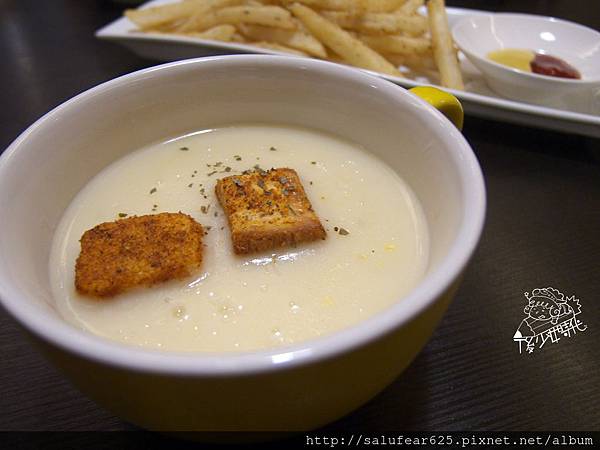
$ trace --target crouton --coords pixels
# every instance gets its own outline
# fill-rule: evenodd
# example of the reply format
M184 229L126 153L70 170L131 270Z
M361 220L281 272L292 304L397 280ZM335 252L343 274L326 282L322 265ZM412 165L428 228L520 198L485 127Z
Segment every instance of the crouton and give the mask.
M253 171L247 171L240 175L231 176L218 180L215 188L217 197L227 216L232 237L234 253L241 254L263 251L288 246L294 246L299 243L326 238L325 230L314 212L296 172L288 168L280 168L267 171L258 168Z
M81 239L81 252L76 262L75 273L75 287L80 294L96 297L110 297L136 286L148 286L171 279L187 277L202 264L202 241L204 233L203 227L189 216L181 213L161 213L153 215L137 216L100 224L84 233Z

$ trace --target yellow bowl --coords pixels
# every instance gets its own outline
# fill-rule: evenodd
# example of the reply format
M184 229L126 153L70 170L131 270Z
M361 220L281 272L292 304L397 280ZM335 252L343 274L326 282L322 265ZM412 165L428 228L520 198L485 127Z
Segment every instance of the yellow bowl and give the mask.
M481 172L473 152L456 127L429 104L389 82L354 69L315 60L251 55L187 60L144 70L110 81L80 95L53 110L25 131L0 158L0 208L11 213L0 215L0 297L6 310L21 324L53 363L83 392L119 416L148 429L168 431L213 430L306 430L324 425L353 410L382 390L406 367L425 344L453 297L462 273L478 241L484 220L485 194ZM69 325L54 310L49 279L49 252L54 230L64 211L78 191L104 167L133 150L171 136L236 122L275 122L324 130L363 145L393 168L409 184L422 205L429 228L431 253L427 273L417 287L382 313L332 335L288 347L236 354L195 354L152 351L105 340ZM442 93L421 89L417 93L426 95L460 125L462 114L456 100Z

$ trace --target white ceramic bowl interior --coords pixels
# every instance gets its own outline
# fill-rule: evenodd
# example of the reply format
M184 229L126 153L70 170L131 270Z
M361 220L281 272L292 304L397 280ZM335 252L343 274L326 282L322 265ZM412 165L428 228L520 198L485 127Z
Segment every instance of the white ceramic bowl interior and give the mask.
M578 91L588 91L600 86L600 33L587 27L570 22L550 17L521 14L498 13L488 15L468 16L457 23L452 30L454 40L460 49L477 68L482 71L490 87L500 94L507 97L556 107L556 98L568 95L576 95ZM489 52L507 48L524 49L551 55L562 59L579 70L582 76L580 80L558 78L525 72L496 63L486 58Z
M163 377L208 377L213 380L223 377L275 372L323 361L356 349L404 326L429 307L457 282L480 237L484 217L485 195L481 171L473 153L463 136L443 115L413 95L388 82L353 69L314 60L253 55L188 60L147 69L107 82L74 98L44 116L22 134L0 157L0 298L5 309L40 340L63 353L131 373L159 374ZM427 218L431 243L430 265L423 281L409 294L382 313L352 327L329 336L288 347L228 355L162 352L123 345L94 336L63 321L54 308L49 279L49 253L54 231L69 202L92 177L115 160L140 147L197 130L245 122L284 123L332 132L366 147L392 167L406 180L421 202ZM365 394L352 404L356 405L382 387L364 385ZM422 346L434 323L424 329ZM140 394L137 401L153 400ZM353 394L345 392L339 398L351 398Z

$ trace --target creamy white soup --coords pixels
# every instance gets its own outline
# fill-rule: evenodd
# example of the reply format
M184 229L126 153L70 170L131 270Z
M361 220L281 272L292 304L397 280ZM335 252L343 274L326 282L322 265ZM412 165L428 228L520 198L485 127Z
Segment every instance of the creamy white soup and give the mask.
M352 325L379 312L399 300L417 284L425 272L428 259L428 231L422 210L411 190L394 171L363 148L333 136L306 129L265 125L241 125L197 132L138 150L113 163L91 180L78 194L66 211L56 232L50 262L50 269L57 309L67 321L94 334L133 345L162 350L214 352L255 350L290 344L322 336ZM179 211L189 214L207 229L202 266L191 278L135 289L111 298L95 299L79 295L74 289L74 267L80 248L79 240L84 232L100 223L130 216ZM234 254L226 218L213 190L218 178L240 173L256 165L264 169L287 167L297 171L308 197L327 232L327 239L266 253L239 256Z

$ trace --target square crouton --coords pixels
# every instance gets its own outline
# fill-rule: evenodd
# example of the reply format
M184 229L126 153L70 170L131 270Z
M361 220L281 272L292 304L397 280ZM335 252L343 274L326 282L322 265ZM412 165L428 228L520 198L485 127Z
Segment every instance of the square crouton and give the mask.
M138 216L100 224L84 233L81 239L81 252L76 262L75 275L75 287L80 294L96 297L111 297L132 287L143 285L147 286L172 279L185 277L201 266L203 249L202 244L204 232L203 227L189 216L181 213L161 213L153 215Z
M227 216L232 236L234 252L240 254L263 251L288 246L294 246L298 243L326 238L325 230L314 212L296 172L288 168L279 168L266 171L259 169L228 177L218 180L216 186L216 194Z

